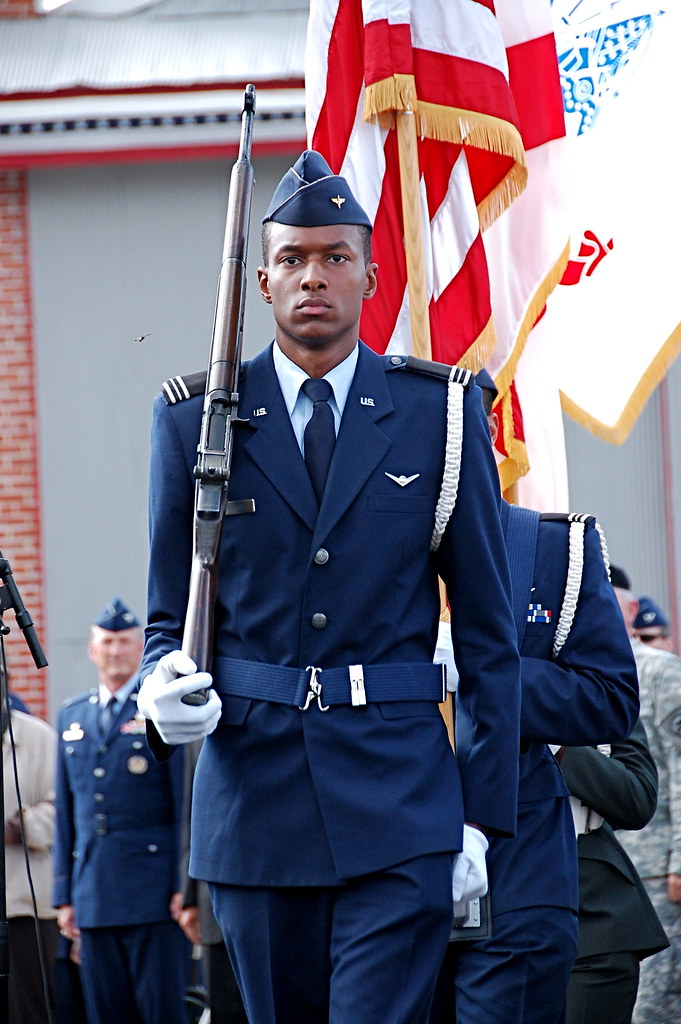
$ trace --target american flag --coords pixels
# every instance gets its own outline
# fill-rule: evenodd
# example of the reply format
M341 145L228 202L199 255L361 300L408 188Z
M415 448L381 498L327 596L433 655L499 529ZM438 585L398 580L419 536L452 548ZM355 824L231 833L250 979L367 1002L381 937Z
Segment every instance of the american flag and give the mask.
M485 232L484 241L488 264L497 346L487 365L498 387L501 428L497 446L504 458L500 464L501 485L506 490L528 471L530 463L525 438L526 420L538 409L542 419L551 414L542 408L543 395L533 394L534 410L521 400L522 380L535 353L523 354L531 332L566 267L569 251L568 195L565 115L550 0L495 0L496 15L506 47L510 85L515 99L528 167L528 188ZM550 509L557 495L552 487L545 506ZM555 451L555 463L559 464L560 451ZM542 425L534 428L539 435Z
M482 234L524 188L527 176L515 102L509 87L506 49L490 0L311 0L306 65L306 101L309 145L324 155L335 172L344 175L374 224L373 253L379 268L379 290L364 307L361 328L362 339L378 352L410 352L479 370L494 350L495 342L487 267ZM414 246L424 283L421 297L412 276ZM414 325L425 328L426 347L413 345ZM412 136L413 161L404 146L405 128ZM414 209L420 216L421 229L413 230ZM422 312L414 309L415 298L424 302Z

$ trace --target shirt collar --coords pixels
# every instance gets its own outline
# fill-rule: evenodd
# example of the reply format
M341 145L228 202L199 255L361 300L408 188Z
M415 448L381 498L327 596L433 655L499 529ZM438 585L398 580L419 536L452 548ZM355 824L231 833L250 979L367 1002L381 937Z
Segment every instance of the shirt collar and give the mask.
M308 376L303 370L289 359L281 350L275 340L273 347L273 357L275 369L289 415L291 416L299 395L301 385ZM348 356L324 376L333 387L333 396L340 414L342 415L352 381L355 373L359 351L357 343Z
M99 702L101 706L108 704L110 698L114 697L120 706L126 702L136 685L138 677L136 673L126 683L113 693L106 687L100 683L99 688Z

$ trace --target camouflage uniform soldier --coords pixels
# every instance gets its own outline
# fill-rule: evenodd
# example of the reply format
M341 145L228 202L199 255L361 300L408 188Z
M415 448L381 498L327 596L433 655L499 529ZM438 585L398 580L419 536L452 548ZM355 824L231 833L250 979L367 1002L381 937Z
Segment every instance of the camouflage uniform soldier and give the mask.
M638 994L633 1017L634 1024L681 1024L681 658L645 644L634 638L632 644L639 677L641 716L658 773L658 807L649 824L640 831L623 831L616 833L638 871L670 941L670 947L642 961ZM638 605L629 588L615 586L629 628L628 607ZM624 574L621 583L628 583Z

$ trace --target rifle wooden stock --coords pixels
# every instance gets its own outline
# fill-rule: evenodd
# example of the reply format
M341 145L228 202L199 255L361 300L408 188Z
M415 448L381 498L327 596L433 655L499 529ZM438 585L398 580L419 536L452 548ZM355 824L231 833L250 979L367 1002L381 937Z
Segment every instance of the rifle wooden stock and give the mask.
M188 602L181 649L190 656L200 672L210 670L212 658L214 613L217 590L219 549L224 515L255 511L253 500L228 501L228 490L233 442L233 424L238 421L238 390L246 290L246 262L254 175L250 159L253 121L255 112L255 87L249 84L245 91L239 154L231 174L223 256L219 277L197 462L194 472L196 478L194 520L193 555ZM183 697L186 704L198 705L207 702L207 691L201 690Z

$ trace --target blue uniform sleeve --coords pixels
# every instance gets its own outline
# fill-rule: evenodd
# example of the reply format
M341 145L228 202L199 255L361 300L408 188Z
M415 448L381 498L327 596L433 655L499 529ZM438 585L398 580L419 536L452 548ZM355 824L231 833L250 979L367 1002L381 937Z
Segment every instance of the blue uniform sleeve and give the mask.
M146 642L140 673L142 679L152 670L162 655L181 646L184 619L188 599L192 552L194 484L188 469L187 453L180 435L181 426L191 417L197 422L184 431L184 436L196 440L199 435L200 411L193 402L186 402L186 408L177 409L173 418L160 395L154 405L152 425L149 488L149 520L150 566L148 581Z
M637 672L630 641L602 558L599 535L595 529L588 529L585 534L584 567L575 616L568 636L556 659L527 656L528 641L523 642L521 735L523 739L570 746L593 745L627 739L637 719L639 711ZM542 572L539 560L534 571Z

